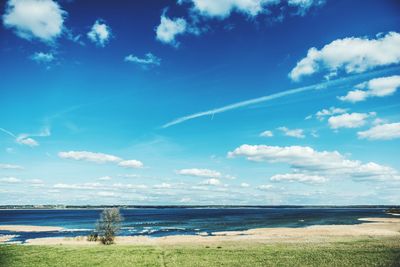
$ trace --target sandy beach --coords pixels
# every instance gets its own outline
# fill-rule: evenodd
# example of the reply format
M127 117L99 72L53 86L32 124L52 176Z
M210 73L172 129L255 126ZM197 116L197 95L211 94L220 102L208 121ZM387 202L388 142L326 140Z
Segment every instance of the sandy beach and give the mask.
M60 227L48 226L40 226L22 225L0 225L0 230L4 231L23 232L39 232L56 231L60 231L64 229L65 228Z
M338 238L355 237L400 237L400 218L359 218L363 223L356 225L317 225L301 228L266 228L252 229L244 231L238 231L216 232L211 236L203 235L178 235L154 238L145 236L120 236L116 238L116 244L155 245L204 244L208 244L226 242L243 242L260 243L283 242L316 242ZM98 245L99 243L86 241L86 237L76 237L74 238L40 238L27 240L26 244L31 245Z

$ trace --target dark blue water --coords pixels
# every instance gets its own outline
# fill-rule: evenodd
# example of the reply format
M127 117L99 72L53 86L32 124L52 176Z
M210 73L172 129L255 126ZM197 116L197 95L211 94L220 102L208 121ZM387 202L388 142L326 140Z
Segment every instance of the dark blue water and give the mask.
M384 208L365 208L361 209L345 208L172 208L154 209L147 208L143 209L121 209L124 220L119 235L144 235L155 237L170 235L193 235L205 232L209 234L218 231L246 230L252 228L275 227L303 227L311 225L356 224L361 223L357 219L363 217L392 217L384 213ZM0 210L0 225L21 225L58 226L66 229L62 231L32 233L0 231L0 234L14 234L18 236L11 241L24 241L31 238L48 237L70 237L87 235L93 231L96 222L102 210L79 209L57 210Z

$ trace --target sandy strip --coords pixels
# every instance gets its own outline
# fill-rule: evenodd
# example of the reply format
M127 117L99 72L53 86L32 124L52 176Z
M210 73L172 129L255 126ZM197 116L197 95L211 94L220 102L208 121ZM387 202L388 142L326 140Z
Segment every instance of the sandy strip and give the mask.
M3 243L8 241L15 237L15 235L0 235L0 243Z
M23 225L0 225L0 230L4 231L23 232L39 232L56 231L60 231L64 229L65 228L60 227L46 226L41 226Z
M146 236L121 236L116 238L116 244L154 245L204 244L220 243L223 242L249 242L254 243L287 242L315 242L323 240L328 240L333 238L346 237L400 237L400 218L361 218L360 220L368 222L356 225L318 225L301 228L268 228L252 229L244 231L230 231L213 233L213 236L195 235L178 235L153 238ZM27 240L27 244L36 245L98 245L98 242L88 242L85 237L65 238L40 238Z

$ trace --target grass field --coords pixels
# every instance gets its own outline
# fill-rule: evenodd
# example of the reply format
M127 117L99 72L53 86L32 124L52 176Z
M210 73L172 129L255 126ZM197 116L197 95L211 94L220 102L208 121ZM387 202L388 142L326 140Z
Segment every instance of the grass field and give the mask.
M127 266L213 266L400 266L400 239L373 239L367 240L314 243L239 244L230 243L217 245L170 246L166 247L156 246L132 246L122 245L100 246L40 246L0 245L0 266L106 266L114 266L118 267Z

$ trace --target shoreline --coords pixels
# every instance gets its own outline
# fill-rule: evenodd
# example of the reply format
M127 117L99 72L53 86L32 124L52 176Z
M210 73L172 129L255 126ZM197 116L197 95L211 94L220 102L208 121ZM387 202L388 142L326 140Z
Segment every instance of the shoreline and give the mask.
M212 235L173 235L161 237L139 236L117 236L115 242L118 245L174 245L205 244L211 244L227 242L246 242L255 243L288 242L316 242L334 240L342 238L369 237L395 237L400 239L400 218L359 218L360 224L346 225L315 225L298 228L281 227L277 228L257 228L241 231L229 231L213 232ZM100 242L90 242L86 240L86 236L80 236L76 237L56 237L27 239L25 245L100 245Z

